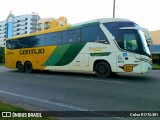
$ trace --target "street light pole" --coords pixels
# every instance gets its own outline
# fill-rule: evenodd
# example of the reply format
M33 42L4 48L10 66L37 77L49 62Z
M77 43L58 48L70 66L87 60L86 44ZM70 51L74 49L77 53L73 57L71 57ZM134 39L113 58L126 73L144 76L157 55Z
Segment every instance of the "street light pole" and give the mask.
M115 18L115 4L116 0L114 0L113 3L113 18Z

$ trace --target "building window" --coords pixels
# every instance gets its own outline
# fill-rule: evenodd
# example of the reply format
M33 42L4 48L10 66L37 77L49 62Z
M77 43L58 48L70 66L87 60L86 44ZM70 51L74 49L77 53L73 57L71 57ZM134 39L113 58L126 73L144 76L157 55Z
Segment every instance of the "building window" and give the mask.
M19 25L21 24L17 24L17 27L21 26Z
M24 28L27 29L27 27Z
M28 31L25 31L25 35L27 32Z
M25 20L28 20L28 18L25 18Z
M18 27L17 31L21 30L19 29Z
M25 25L27 25L27 22L25 22Z
M18 36L20 33L17 33Z

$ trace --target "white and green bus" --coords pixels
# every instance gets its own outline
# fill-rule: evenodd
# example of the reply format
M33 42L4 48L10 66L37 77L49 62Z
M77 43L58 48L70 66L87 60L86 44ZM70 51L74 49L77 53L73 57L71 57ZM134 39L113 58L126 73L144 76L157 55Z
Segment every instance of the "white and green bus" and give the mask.
M91 72L95 72L98 77L109 77L113 73L121 73L125 72L140 73L146 73L152 69L152 63L151 54L149 49L144 35L139 25L129 20L125 19L111 18L107 19L98 19L74 25L61 27L56 29L52 29L38 32L22 36L13 37L6 40L6 49L5 60L6 67L11 68L16 68L20 71L31 72L34 70L58 70Z

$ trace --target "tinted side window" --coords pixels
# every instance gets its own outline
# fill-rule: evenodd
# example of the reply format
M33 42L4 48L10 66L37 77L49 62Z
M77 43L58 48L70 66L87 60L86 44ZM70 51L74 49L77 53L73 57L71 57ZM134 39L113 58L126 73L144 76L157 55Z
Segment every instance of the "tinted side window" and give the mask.
M132 22L112 22L108 23L105 23L104 25L112 35L113 36L116 38L120 37L119 36L119 31L120 29L118 28L127 27L134 27L138 26L138 25Z
M123 38L122 40L121 34L123 30L119 28L126 27L134 27L138 26L138 25L132 22L111 22L109 23L105 23L104 25L108 30L112 36L113 36L120 47L120 48L124 49Z
M11 40L7 40L6 43L6 48L8 49L12 49L12 41Z
M33 45L36 47L37 46L45 46L45 35L36 35L38 36L33 36L31 37Z
M119 35L118 33L119 33L118 23L114 22L115 23L108 23L104 24L105 26L111 34L114 38L115 36L115 39L117 39Z
M56 32L58 33L52 33L46 34L46 45L57 45L61 44L61 32Z
M26 48L30 48L34 46L35 46L32 40L32 37L28 37L24 38L20 38L24 40L25 49Z
M104 42L105 41L107 43L106 41L108 41L103 32L99 26L100 25L92 25L94 26L90 26L82 28L81 29L81 41L84 42Z
M14 41L13 39L12 45L13 43L12 47L13 49L17 49L24 48L24 41L19 39L15 39Z
M68 44L75 43L79 43L80 41L80 29L75 29L73 30L67 30L62 32L62 44Z

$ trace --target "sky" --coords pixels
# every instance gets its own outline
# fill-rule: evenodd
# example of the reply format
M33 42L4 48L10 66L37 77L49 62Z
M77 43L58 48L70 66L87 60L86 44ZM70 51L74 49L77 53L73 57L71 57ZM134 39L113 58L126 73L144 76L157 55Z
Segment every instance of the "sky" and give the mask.
M68 23L73 24L83 22L94 19L103 18L112 18L113 16L113 1L115 0L0 0L0 21L2 21L6 20L10 12L16 16L28 14L30 14L34 12L39 14L41 18L57 18L57 20L60 16L64 16L68 18ZM116 0L115 14L115 18L125 18L133 21L140 25L141 27L145 27L151 31L158 30L160 30L160 0Z

